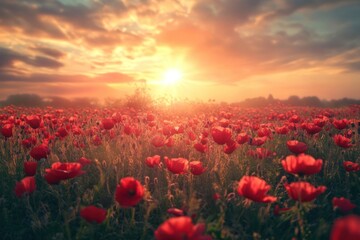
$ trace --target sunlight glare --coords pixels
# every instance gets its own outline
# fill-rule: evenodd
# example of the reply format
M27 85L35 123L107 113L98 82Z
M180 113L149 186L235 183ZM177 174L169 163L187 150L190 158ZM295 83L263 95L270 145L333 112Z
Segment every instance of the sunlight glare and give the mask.
M182 78L182 72L177 69L171 68L173 69L169 69L164 72L163 80L163 84L166 85L174 85L179 82Z

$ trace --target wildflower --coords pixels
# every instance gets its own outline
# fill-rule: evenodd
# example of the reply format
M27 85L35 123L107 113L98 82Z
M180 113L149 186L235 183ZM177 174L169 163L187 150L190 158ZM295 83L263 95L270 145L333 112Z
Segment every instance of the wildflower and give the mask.
M1 133L5 138L9 138L13 136L13 129L14 125L12 124L5 124L1 129Z
M82 169L82 165L80 163L74 162L64 163L58 162L56 162L52 164L50 169L45 169L46 172L45 177L46 181L50 184L58 184L61 180L65 180L77 177L85 173Z
M346 137L339 134L338 134L334 136L333 139L336 145L337 145L343 148L349 148L353 146L351 143L351 139L347 138Z
M34 176L36 174L37 166L37 162L33 161L26 161L23 163L24 167L24 171L27 176Z
M356 206L355 204L351 203L351 201L349 199L342 197L339 198L335 197L332 200L332 204L334 208L338 208L339 209L343 212L348 212L355 208Z
M359 171L360 169L360 165L357 163L355 163L350 161L347 161L343 162L343 167L344 167L346 171L351 172Z
M155 155L151 157L147 157L145 162L147 166L151 167L149 168L155 168L153 167L159 166L160 162L160 157L159 155Z
M15 188L15 192L16 196L20 198L21 197L25 194L27 193L29 194L35 191L36 187L35 179L33 176L29 176L24 178L19 182L17 182Z
M274 202L278 199L276 197L268 195L267 194L271 187L267 184L265 180L262 179L255 176L243 176L240 181L238 187L237 192L238 194L256 202L269 203Z
M194 175L200 175L206 171L206 167L205 169L202 165L202 162L198 161L193 161L189 163L191 173Z
M344 217L336 219L332 227L332 229L330 235L330 240L344 240L342 239L351 240L356 240L360 239L360 227L359 229L360 223L360 217L355 215L349 215Z
M300 174L311 175L320 172L322 167L323 161L320 159L315 160L312 156L303 154L301 154L297 156L291 155L286 157L286 159L281 162L283 167L286 172L293 174Z
M190 217L186 216L182 216L178 217L174 217L169 219L164 222L156 229L155 234L155 240L181 240L185 239L190 240L211 240L211 237L207 235L203 235L205 230L205 224L198 224L194 225Z
M34 159L38 161L44 158L46 159L50 151L47 145L45 144L41 144L33 148L30 152L30 156L34 158Z
M106 218L107 212L105 209L99 208L92 205L86 207L81 209L80 214L80 216L84 219L89 222L95 222L99 224L103 222Z
M101 122L103 127L105 130L109 130L113 128L114 126L114 121L110 118L103 118Z
M304 202L308 202L314 200L317 196L326 191L327 188L325 186L315 187L309 183L307 182L299 181L301 182L294 182L289 184L285 184L286 191L288 192L289 197L297 201Z
M165 157L165 164L168 170L175 174L182 174L187 172L189 163L188 164L188 160L183 158L173 158L169 159L168 157Z
M231 138L232 134L231 129L218 126L211 129L211 134L213 138L213 139L217 144L222 145L228 142Z
M287 141L287 146L289 150L295 154L297 154L304 153L307 149L308 148L306 144L302 142L295 140L291 140Z
M124 177L126 178L122 178L117 186L115 194L115 200L123 207L132 207L138 204L142 199L144 195L144 188L139 181L132 177Z

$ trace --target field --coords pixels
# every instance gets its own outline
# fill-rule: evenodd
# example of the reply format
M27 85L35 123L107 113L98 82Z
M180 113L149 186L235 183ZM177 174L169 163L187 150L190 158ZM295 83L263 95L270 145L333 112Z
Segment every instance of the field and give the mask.
M360 159L360 105L330 109L321 108L276 106L263 108L242 108L233 105L206 103L184 107L163 107L140 110L125 108L101 108L71 109L6 107L0 108L0 239L230 239L359 239L360 189L359 167Z

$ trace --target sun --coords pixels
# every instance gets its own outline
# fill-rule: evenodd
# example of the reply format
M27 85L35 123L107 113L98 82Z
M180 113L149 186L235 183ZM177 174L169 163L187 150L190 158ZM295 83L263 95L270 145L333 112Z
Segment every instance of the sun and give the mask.
M171 69L168 69L164 72L163 79L162 83L165 85L174 85L178 83L182 78L182 72L180 70L173 68L169 68Z

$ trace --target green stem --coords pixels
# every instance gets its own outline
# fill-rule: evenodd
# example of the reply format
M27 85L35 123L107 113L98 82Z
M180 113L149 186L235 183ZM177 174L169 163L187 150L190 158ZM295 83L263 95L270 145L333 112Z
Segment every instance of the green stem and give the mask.
M131 208L131 218L130 225L133 226L135 225L135 208L133 208L135 207Z

